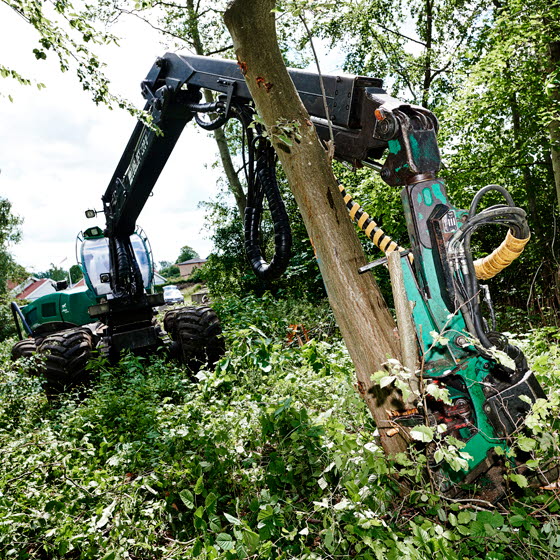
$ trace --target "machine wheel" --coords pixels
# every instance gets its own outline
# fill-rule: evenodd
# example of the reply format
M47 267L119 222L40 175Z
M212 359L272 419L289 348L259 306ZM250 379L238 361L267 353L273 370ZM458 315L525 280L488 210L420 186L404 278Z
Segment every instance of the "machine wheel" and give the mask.
M79 328L66 330L45 337L38 349L39 353L45 356L45 375L47 382L47 394L54 395L60 393L69 388L74 387L89 380L89 374L86 370L86 366L90 358L93 346L93 335L88 329Z
M202 367L213 368L218 360L225 354L225 345L219 320L215 312L209 307L198 307L192 306L179 309L173 319L173 328L170 334L179 347L179 358L191 371L196 372Z
M28 338L19 341L15 343L11 350L11 357L14 361L20 358L25 358L29 357L34 354L37 350L37 346L36 342L34 338Z
M164 316L163 322L164 330L173 338L174 331L176 318L178 313L184 311L189 308L182 307L184 308L178 308L172 309L166 312Z

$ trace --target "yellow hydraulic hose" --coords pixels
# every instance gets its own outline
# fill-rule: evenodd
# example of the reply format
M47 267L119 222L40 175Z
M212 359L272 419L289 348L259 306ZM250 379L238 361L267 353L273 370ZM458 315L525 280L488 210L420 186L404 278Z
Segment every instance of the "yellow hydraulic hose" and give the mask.
M477 279L484 280L490 279L512 263L523 251L525 246L530 239L530 235L525 239L517 239L509 230L505 239L499 247L486 257L478 259L474 262L475 271Z
M400 252L406 250L391 239L363 209L358 203L353 202L351 195L347 193L344 187L339 184L339 189L348 210L350 218L357 223L358 226L373 243L382 251L387 254L396 250ZM413 260L412 253L407 256L411 263Z

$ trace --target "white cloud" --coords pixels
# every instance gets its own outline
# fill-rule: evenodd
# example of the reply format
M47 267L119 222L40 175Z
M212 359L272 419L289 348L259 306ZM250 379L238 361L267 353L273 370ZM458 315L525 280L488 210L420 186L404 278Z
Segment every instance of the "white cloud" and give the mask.
M72 73L61 74L55 60L35 61L31 51L37 41L33 29L5 5L0 3L0 63L46 84L48 89L40 91L33 87L17 87L7 79L0 80L1 93L14 95L13 104L5 96L0 98L0 195L11 200L15 213L24 218L22 242L12 249L20 264L36 271L44 270L66 258L65 267L74 263L74 241L77 233L95 223L102 224L102 215L96 220L86 220L83 212L88 208L101 209L101 199L135 124L134 119L124 112L95 106ZM202 232L204 213L196 207L200 201L210 199L216 191L217 171L210 166L217 159L214 141L205 132L187 126L138 221L150 238L156 260L175 260L182 246L189 244L204 257L212 247ZM123 37L119 47L103 47L108 73L117 92L143 106L139 84L157 57L165 52L156 35L136 21L129 21L114 31Z

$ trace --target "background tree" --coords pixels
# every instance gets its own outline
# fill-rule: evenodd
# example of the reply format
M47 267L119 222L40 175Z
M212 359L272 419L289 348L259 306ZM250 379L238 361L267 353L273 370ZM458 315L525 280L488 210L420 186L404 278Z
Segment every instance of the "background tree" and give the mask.
M180 277L180 271L179 267L173 264L171 264L168 266L160 269L159 273L165 278L168 280L181 278Z
M512 0L494 1L487 9L483 29L462 60L459 75L462 85L443 112L442 125L443 146L448 165L447 174L454 199L464 205L469 203L475 190L487 183L498 183L507 187L517 204L527 210L533 238L521 259L524 273L520 275L514 269L505 271L493 280L495 298L510 305L548 314L548 319L554 320L560 303L560 283L556 245L557 195L554 188L558 178L554 168L554 130L560 114L560 101L556 95L557 89L558 63L552 64L550 57L551 48L558 39L558 27L549 23L558 21L558 3L548 3L535 0L528 4ZM485 231L478 237L477 246L487 252L499 241L494 233Z
M69 272L70 279L72 283L73 284L74 284L80 281L83 277L82 269L81 268L78 264L75 264L70 267Z
M0 296L5 294L7 289L7 281L13 277L21 277L21 269L15 262L10 252L10 247L21 240L21 233L20 226L23 220L13 214L11 203L5 198L0 198Z
M38 278L47 278L56 281L68 280L68 272L63 268L52 263L51 262L51 267L45 271L39 272L34 275Z
M137 110L125 100L111 93L108 80L103 72L103 63L94 51L95 45L116 43L116 37L92 24L91 9L96 12L96 7L85 9L73 5L70 1L44 2L37 0L0 0L31 25L38 33L37 42L32 50L37 60L43 60L52 55L58 59L60 70L64 73L72 68L84 90L89 91L95 103L104 103L110 106L126 107L130 112L137 114ZM41 89L45 84L34 82L31 78L21 75L17 68L9 68L0 63L0 77L13 79L21 84L28 85L34 84Z
M181 248L179 256L175 262L176 264L180 263L196 258L200 258L199 254L190 246L186 245Z

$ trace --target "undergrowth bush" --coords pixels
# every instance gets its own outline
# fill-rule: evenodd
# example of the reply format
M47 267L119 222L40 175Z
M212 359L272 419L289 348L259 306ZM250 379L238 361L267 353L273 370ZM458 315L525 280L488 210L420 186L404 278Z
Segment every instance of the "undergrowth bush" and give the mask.
M216 306L224 324L228 351L214 371L200 371L195 384L185 370L157 358L125 357L116 368L95 359L91 364L97 381L84 395L67 395L50 404L41 389L41 379L28 374L33 364L9 362L9 341L0 346L0 557L19 559L232 559L243 558L474 559L488 560L554 558L560 555L560 519L557 489L553 485L545 490L522 488L522 479L512 478L510 496L497 507L486 502L451 500L438 495L423 478L421 468L427 461L421 454L398 457L398 464L387 461L379 447L371 417L355 389L353 367L327 308L250 297L243 300L223 300ZM539 404L529 421L529 431L518 437L518 447L542 470L558 451L558 398L560 355L557 331L535 332L523 341L539 376L552 390L551 400ZM401 492L405 482L412 488L408 494Z

